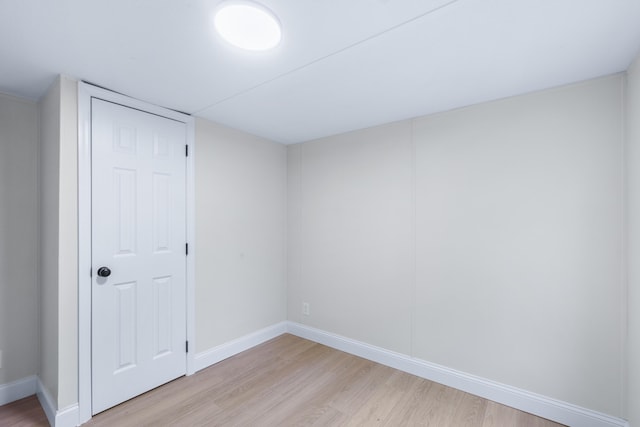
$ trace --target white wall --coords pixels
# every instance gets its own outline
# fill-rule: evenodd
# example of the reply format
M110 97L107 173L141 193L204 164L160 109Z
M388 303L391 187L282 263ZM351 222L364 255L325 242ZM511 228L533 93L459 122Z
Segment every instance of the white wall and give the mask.
M297 145L289 147L289 201L288 314L290 319L456 369L613 415L623 416L624 323L623 242L622 94L624 78L619 75ZM310 317L299 314L303 300L311 304Z
M40 366L39 378L43 384L57 401L58 393L58 285L59 187L59 173L60 106L60 87L59 80L56 81L40 101L40 215L40 272L47 272L41 275L40 282Z
M25 378L38 373L38 279L37 275L38 253L38 219L37 214L38 192L38 167L37 163L38 131L38 109L36 103L0 94L0 350L2 354L2 366L0 370L0 385Z
M196 351L201 352L286 319L285 237L286 151L284 146L197 118L195 144L196 252Z
M41 181L40 202L40 227L41 315L40 379L58 405L59 410L77 402L78 387L77 298L77 155L77 82L61 75L54 83L40 102L41 127L40 156Z
M78 133L77 81L63 76L60 78L61 92L60 145L59 234L59 261L58 265L59 283L59 329L58 333L59 345L59 383L58 408L62 409L78 401L78 308L77 299L78 291L77 268L78 252L78 185L77 181Z
M629 330L628 357L628 393L627 404L629 421L632 427L640 426L640 56L627 72L627 109L626 113L627 147L627 191L628 251L628 280L629 284L628 297Z
M409 122L401 122L289 147L289 169L289 288L288 307L289 319L399 352L411 353L412 257L412 211L411 126ZM307 317L301 314L302 302L309 302L311 315Z
M616 76L415 120L414 135L416 146L416 230L415 357L617 416L622 416L623 332L624 285L622 274L623 159L622 106L623 77Z

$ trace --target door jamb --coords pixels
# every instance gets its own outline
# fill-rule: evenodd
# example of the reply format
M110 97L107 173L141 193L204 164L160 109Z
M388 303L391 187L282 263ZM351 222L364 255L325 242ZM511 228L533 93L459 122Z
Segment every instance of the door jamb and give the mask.
M195 373L195 247L195 213L194 182L195 122L192 116L147 103L79 81L78 86L78 287L78 396L79 422L83 423L92 418L91 387L91 254L91 98L98 98L175 120L185 123L187 132L188 156L186 160L186 234L189 245L189 252L186 258L186 335L191 351L187 352L186 369L187 376Z

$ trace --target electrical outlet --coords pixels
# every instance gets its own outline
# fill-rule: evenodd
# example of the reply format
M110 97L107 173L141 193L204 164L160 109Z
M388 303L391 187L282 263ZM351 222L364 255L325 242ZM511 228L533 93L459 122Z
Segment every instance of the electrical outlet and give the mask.
M309 316L310 314L310 304L306 302L303 302L302 305L302 314L306 316Z

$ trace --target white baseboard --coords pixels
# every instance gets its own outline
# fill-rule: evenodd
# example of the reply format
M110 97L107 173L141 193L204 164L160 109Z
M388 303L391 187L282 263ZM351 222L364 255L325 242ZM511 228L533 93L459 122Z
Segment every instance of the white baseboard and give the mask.
M37 384L37 396L48 420L51 426L55 426L55 417L57 410L57 405L54 401L51 395L38 377Z
M279 323L244 336L202 352L196 354L194 363L196 372L253 347L287 332L287 322L281 322Z
M80 425L79 420L79 408L78 404L73 404L61 410L57 410L56 416L55 427L75 427Z
M4 384L0 384L0 406L35 394L36 390L37 376L33 375L19 380Z
M37 396L48 420L50 425L53 427L75 427L79 425L79 408L77 403L69 406L60 410L57 409L57 405L47 389L38 378L37 383Z
M408 356L293 322L287 322L287 332L292 334L402 371L442 384L551 420L572 427L628 427L628 421L561 401L516 388Z
M195 369L199 371L223 360L287 332L300 337L436 382L551 420L572 427L629 427L628 421L622 419L503 384L388 350L297 323L288 321L276 324L195 355ZM0 403L7 403L36 393L51 425L55 427L74 427L79 425L79 409L77 403L58 411L52 397L38 378L34 376L0 386Z

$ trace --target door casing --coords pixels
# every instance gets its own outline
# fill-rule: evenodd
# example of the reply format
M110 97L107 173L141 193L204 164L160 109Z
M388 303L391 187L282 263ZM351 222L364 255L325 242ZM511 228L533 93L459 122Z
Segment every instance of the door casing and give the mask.
M144 102L79 81L78 86L78 300L78 408L79 424L87 421L92 417L91 397L92 393L91 372L91 260L91 98L97 98L186 123L187 131L187 143L189 151L186 168L186 205L187 239L189 246L186 270L186 309L187 339L189 343L189 351L187 355L187 375L195 374L195 217L194 183L195 125L194 120L191 116Z

